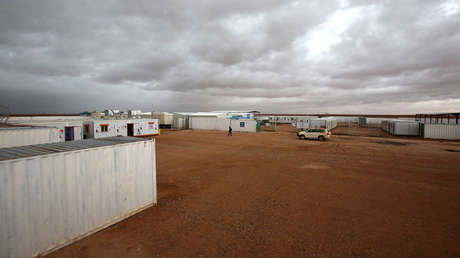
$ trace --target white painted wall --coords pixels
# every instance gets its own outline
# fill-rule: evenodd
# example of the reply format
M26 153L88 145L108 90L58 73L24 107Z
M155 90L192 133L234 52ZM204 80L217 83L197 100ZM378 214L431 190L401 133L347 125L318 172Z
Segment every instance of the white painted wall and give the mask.
M381 122L381 128L385 131L392 135L399 136L418 136L420 133L419 128L420 130L420 125L419 123L414 121L396 120L385 120Z
M460 140L460 125L452 125L432 124L425 124L424 127L424 138L438 139L459 140Z
M65 127L73 127L74 129L74 140L79 140L83 139L82 127L83 121L78 119L71 119L69 120L42 120L18 121L13 124L17 124L26 125L52 127L57 128L59 133L58 134L60 143L65 141ZM11 122L10 119L9 122Z
M156 203L156 178L155 141L142 141L89 149L38 156L13 160L0 161L0 257L30 257L42 254L71 242L79 238L92 233L121 220L144 208Z
M336 118L319 118L315 119L311 119L310 122L310 128L326 128L330 130L335 128L336 126L337 128L337 120L334 119Z
M131 120L95 120L87 121L82 124L89 125L89 133L84 132L87 136L87 138L98 138L118 136L127 136L128 132L127 124L134 123L134 136L158 135L159 126L158 119L133 119ZM101 125L108 125L108 132L102 132L101 130Z
M401 122L395 121L397 122L394 122L393 132L392 133L393 135L410 136L418 136L419 134L419 123L417 122Z
M88 138L101 138L105 137L122 136L127 136L127 126L125 121L123 120L93 120L95 121L90 121L83 123L85 124L89 124L90 126L90 137ZM106 132L102 132L101 129L102 125L108 125L108 131Z
M229 119L210 117L190 117L190 128L197 130L211 130L228 131L230 124L234 132L256 132L257 121L253 120L241 120ZM242 122L244 126L240 126Z
M40 128L23 128L20 127L16 128L0 128L0 148L20 146L37 144L48 143L52 143L59 142L59 134L58 129L54 128L46 128L48 127Z
M159 120L157 119L142 120L138 119L140 120L132 120L130 121L134 123L134 136L139 136L156 135L158 134L159 126Z
M160 124L163 125L171 125L173 122L174 115L173 113L163 112L153 112L152 116L154 117L152 118L158 119Z

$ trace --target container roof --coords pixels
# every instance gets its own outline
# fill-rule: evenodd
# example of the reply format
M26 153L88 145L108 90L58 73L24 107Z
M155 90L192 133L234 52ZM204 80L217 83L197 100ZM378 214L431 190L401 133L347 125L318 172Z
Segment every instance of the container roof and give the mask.
M109 137L105 138L93 139L80 140L56 143L41 144L33 145L21 146L6 148L0 148L0 161L10 160L30 157L51 154L65 152L75 151L84 149L88 149L106 146L111 146L121 144L134 142L149 141L149 139L132 137L121 137Z
M200 116L215 117L223 115L221 114L223 113L209 112L175 112L180 115L193 116Z
M23 129L40 129L47 128L49 127L38 126L26 124L8 124L0 123L0 130L6 130Z
M0 123L0 128L15 128L22 127L20 128L29 127L26 125L16 125L10 124Z

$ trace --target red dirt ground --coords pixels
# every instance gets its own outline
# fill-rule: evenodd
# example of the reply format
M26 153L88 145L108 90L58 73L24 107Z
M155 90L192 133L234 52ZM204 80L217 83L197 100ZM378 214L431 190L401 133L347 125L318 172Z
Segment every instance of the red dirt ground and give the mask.
M159 204L117 224L49 255L49 257L214 257L219 256L248 257L460 257L460 151L460 142L426 141L422 140L348 136L334 136L329 142L299 141L294 134L285 130L280 132L242 133L234 132L232 137L227 137L225 132L199 131L172 131L157 137L158 178Z

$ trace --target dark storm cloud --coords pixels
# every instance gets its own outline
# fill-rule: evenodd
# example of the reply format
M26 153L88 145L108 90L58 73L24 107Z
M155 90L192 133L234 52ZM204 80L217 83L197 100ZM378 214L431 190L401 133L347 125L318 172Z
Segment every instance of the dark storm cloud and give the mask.
M274 1L136 1L36 1L9 0L3 1L0 10L0 101L15 112L65 112L109 108L138 108L146 110L178 110L187 111L229 109L260 109L270 112L422 112L460 109L460 14L458 1Z

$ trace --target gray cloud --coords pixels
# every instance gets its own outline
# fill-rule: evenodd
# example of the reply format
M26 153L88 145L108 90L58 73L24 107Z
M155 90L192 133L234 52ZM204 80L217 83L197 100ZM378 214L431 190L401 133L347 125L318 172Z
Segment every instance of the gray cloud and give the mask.
M142 1L130 2L113 0L93 1L42 1L6 0L0 9L0 101L14 112L71 112L109 108L184 111L235 109L258 109L270 112L391 112L398 113L452 111L460 109L460 10L458 1L290 1L156 1Z

